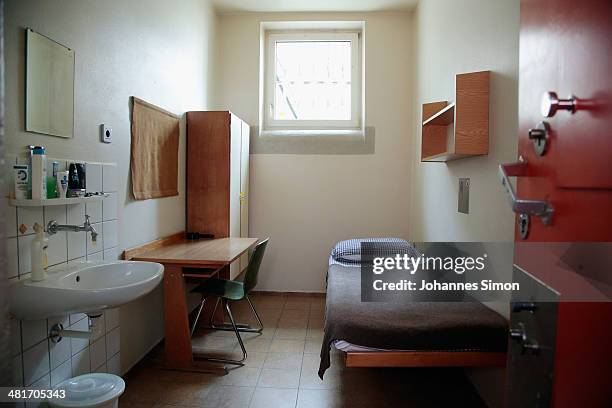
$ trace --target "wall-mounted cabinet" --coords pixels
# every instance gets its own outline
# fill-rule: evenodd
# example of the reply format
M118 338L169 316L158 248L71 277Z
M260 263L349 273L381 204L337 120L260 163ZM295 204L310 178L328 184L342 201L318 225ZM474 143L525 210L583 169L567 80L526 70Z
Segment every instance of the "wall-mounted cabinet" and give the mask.
M463 158L488 154L489 142L489 93L490 71L482 71L456 75L455 86L455 102L441 101L422 104L422 129L421 162L445 162Z

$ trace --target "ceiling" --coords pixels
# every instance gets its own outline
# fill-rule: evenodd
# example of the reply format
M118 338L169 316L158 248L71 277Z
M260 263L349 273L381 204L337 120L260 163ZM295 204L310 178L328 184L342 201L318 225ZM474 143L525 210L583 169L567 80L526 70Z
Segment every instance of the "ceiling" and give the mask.
M213 2L219 12L316 12L321 11L330 12L334 11L355 12L371 11L408 10L412 9L417 4L418 0L213 0Z

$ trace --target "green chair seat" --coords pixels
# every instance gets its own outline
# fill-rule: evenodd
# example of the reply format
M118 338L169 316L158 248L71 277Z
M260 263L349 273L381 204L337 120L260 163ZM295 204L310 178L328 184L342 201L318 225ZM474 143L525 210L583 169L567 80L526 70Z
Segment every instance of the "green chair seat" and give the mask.
M245 297L245 291L243 282L227 280L215 278L211 278L204 283L199 285L193 289L193 292L197 292L206 295L210 295L217 296L222 298L236 301L241 300Z

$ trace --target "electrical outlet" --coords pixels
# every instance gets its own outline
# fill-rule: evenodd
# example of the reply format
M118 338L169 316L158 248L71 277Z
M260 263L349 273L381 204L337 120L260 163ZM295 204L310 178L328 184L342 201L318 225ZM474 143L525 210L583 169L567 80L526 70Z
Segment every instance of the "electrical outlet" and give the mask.
M101 124L100 126L101 142L106 143L111 143L112 135L112 129L111 127L104 124Z
M470 178L459 178L459 183L458 206L458 211L465 214L469 214L469 200Z

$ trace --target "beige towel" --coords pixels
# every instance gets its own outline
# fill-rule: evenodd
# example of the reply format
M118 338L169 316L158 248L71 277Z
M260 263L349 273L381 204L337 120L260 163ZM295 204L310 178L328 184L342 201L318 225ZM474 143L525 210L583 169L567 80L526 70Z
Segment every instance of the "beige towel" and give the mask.
M131 174L133 194L136 200L141 200L178 195L178 159L179 137L179 116L137 98L133 96L131 139Z

